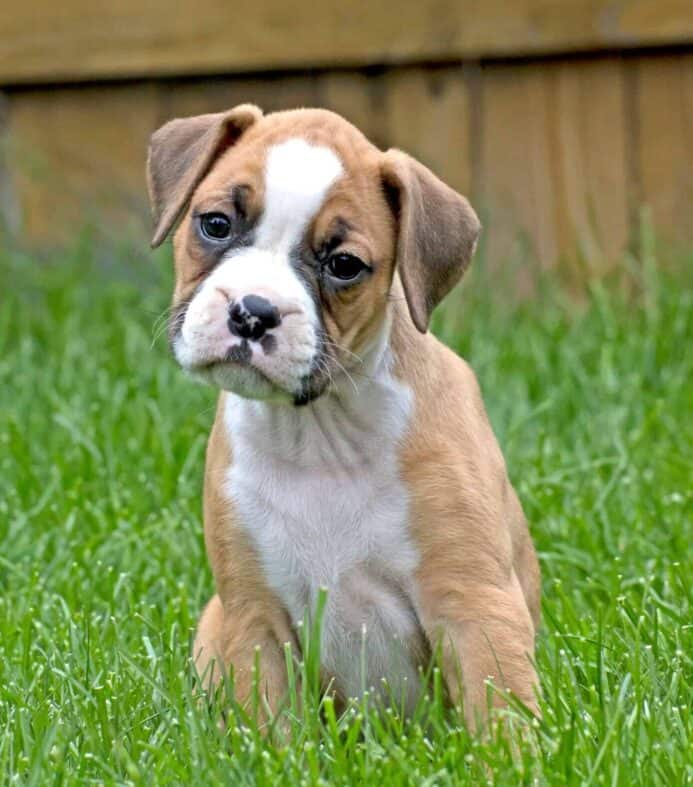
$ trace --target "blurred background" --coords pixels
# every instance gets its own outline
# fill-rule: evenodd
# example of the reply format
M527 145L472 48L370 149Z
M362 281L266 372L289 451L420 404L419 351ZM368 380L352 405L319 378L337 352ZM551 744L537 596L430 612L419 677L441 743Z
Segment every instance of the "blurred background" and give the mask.
M318 3L308 0L227 3L220 0L137 1L35 0L8 8L0 17L0 220L10 239L35 248L55 248L88 226L102 243L125 238L146 243L150 226L143 174L149 133L170 117L220 110L250 100L266 111L299 106L325 106L344 114L381 147L398 146L415 155L456 188L469 196L486 222L485 257L490 262L529 257L545 268L578 262L596 272L606 271L639 241L641 221L651 221L661 242L682 246L693 239L693 4L688 0L514 0L455 0Z

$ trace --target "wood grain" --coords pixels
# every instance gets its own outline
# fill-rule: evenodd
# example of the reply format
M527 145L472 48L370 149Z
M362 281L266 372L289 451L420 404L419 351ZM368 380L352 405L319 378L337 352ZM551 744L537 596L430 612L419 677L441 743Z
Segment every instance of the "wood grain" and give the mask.
M622 65L617 57L598 61L570 61L560 64L552 71L549 101L551 120L550 139L556 208L555 212L559 249L572 249L582 263L603 269L619 257L627 247L629 235L628 218L628 189L626 159L626 115Z
M649 208L652 224L671 240L690 242L693 238L693 108L693 54L679 57L645 58L638 63L637 76L639 119L638 152L640 175L642 179L640 190L645 206Z
M384 76L384 107L387 123L387 138L389 146L400 148L417 158L455 189L466 194L470 192L472 183L471 166L471 113L469 93L461 66L438 69L407 68L394 70Z
M144 165L149 134L158 121L156 89L152 86L70 89L30 92L12 95L9 125L11 138L13 175L22 237L40 245L70 242L76 233L90 227L109 240L146 237L149 227Z
M542 266L549 266L555 262L558 253L556 223L555 181L552 175L550 141L550 80L544 69L531 64L513 68L494 67L483 70L481 178L481 207L486 226L486 249L490 262L516 265L521 288L528 286L531 278L526 264L529 259L537 259Z
M648 204L659 237L689 243L693 236L693 54L565 59L561 60L331 71L320 73L258 75L194 80L7 91L0 120L0 210L4 222L24 241L43 246L70 240L88 224L113 241L128 236L145 246L150 226L144 178L145 153L149 134L168 118L224 109L251 100L267 110L320 104L350 117L379 147L397 146L418 157L446 181L470 197L485 225L483 242L489 264L518 267L520 287L531 287L530 259L538 259L545 268L577 261L601 272L614 265L638 229L639 204Z
M485 57L506 57L687 43L693 40L693 4L688 0L530 0L434 0L425 3L418 0L354 0L350 3L276 0L226 2L219 0L180 0L176 2L128 0L61 0L36 0L30 3L16 3L0 17L0 84L32 83L171 75L221 74L277 69L407 63Z
M381 147L386 147L388 143L386 115L384 105L386 97L384 91L384 81L381 74L375 75L353 70L324 72L319 79L319 104L342 115L355 125L375 144Z

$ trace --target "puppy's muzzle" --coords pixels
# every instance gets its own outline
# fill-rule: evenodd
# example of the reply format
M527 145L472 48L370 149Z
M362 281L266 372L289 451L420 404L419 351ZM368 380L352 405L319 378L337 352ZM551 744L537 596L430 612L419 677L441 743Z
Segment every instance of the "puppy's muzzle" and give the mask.
M280 314L278 308L265 298L254 294L249 294L230 305L227 324L231 334L244 339L260 340L268 330L278 327L281 322Z

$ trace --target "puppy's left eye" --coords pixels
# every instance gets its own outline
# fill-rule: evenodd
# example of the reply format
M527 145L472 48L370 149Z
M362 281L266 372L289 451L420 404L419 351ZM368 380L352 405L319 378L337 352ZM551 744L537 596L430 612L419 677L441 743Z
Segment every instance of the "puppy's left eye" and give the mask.
M354 255L347 253L338 253L331 256L328 260L325 267L330 276L341 281L347 281L352 280L359 276L362 272L368 269L364 262Z
M203 235L209 239L217 241L226 239L230 236L231 228L231 223L227 216L221 213L207 213L200 216L200 226Z

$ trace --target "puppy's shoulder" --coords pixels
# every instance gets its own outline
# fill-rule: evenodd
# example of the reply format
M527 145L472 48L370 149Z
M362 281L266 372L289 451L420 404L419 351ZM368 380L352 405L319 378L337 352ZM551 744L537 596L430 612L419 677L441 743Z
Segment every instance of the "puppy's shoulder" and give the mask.
M395 358L395 373L413 392L416 409L416 427L436 434L462 436L461 432L472 438L478 430L480 439L490 430L477 377L469 364L430 333L423 335L405 326L403 330L393 331L392 348Z

